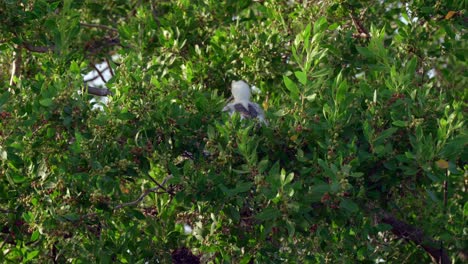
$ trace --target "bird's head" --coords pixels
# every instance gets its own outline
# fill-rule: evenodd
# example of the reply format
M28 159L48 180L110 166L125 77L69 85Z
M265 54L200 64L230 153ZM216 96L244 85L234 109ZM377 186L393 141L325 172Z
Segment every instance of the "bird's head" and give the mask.
M249 85L245 82L241 80L239 81L232 81L231 87L231 91L235 101L250 101L251 93L251 91Z

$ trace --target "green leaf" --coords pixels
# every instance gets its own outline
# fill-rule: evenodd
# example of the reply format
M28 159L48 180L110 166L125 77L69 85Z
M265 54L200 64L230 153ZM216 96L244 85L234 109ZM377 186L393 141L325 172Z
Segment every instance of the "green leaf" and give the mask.
M383 223L381 223L376 226L377 231L381 232L388 231L392 230L393 227L391 225Z
M358 172L354 172L349 175L352 177L359 178L363 176L364 174L365 173Z
M335 174L330 168L326 161L322 160L323 159L318 159L317 161L321 168L323 169L326 176L331 178L335 178Z
M236 222L239 222L240 218L240 214L238 208L237 208L233 206L229 206L227 212L230 217Z
M76 221L80 219L80 218L77 214L71 213L73 214L68 214L63 216L63 218L65 218L67 220L72 221Z
M418 60L417 62L417 58L416 56L412 58L407 65L407 69L406 71L410 76L414 76L414 75L416 71L417 64Z
M356 46L357 51L363 56L367 58L373 58L374 56L374 54L366 47L364 47Z
M305 158L304 156L304 152L303 150L299 148L297 151L296 157L298 161L299 161L303 162L307 160L306 156Z
M301 34L302 36L302 41L304 42L304 46L307 48L310 43L309 39L310 40L311 29L311 25L309 22L306 27Z
M292 172L288 174L286 178L282 179L282 184L285 185L290 183L294 178L294 173Z
M34 217L35 216L31 213L33 212L24 212L22 215L23 219L28 223L31 223L33 221Z
M129 212L129 215L134 217L139 220L143 220L145 219L145 215L141 212L136 210L133 210Z
M358 205L349 199L342 199L340 205L340 207L345 209L350 212L353 213L357 212L359 209Z
M463 214L465 217L468 216L468 202L465 202L463 209Z
M253 183L251 182L244 182L240 181L242 182L238 182L235 189L237 192L238 193L247 192L253 185Z
M246 252L246 253L242 258L239 263L240 264L246 264L251 263L252 257L251 255Z
M313 94L306 96L306 100L311 101L315 101L317 97L317 95L318 94L314 93Z
M390 128L385 130L374 140L374 144L378 145L379 144L383 143L384 140L388 138L392 135L398 130L398 128L392 127Z
M38 102L43 106L48 107L49 107L53 104L53 100L50 98L45 98L47 99L43 99Z
M284 168L282 168L280 174L280 180L282 184L285 180L286 176L286 172Z
M286 221L286 229L287 227L289 237L292 238L294 236L295 232L295 227L294 223L290 221Z
M339 103L343 102L345 100L346 96L346 94L348 86L346 82L347 81L342 81L339 85L337 89L336 97L336 101Z
M6 161L8 157L8 154L6 150L5 151L1 145L0 146L0 160Z
M0 97L0 107L6 103L8 101L10 94L8 91L5 91Z
M286 86L286 87L291 93L292 99L296 99L295 100L299 99L299 90L297 86L289 77L285 76L283 76L284 82Z
M12 178L13 182L18 184L21 183L25 182L27 179L27 177L25 177L22 175L15 173L13 173Z
M265 172L267 168L269 163L268 159L263 159L265 160L260 161L257 166L259 173L261 173Z
M296 71L294 74L301 84L305 85L307 82L307 77L306 73L305 73L301 71Z
M284 116L288 114L288 111L284 110L285 109L282 109L278 110L278 111L274 113L274 115L280 117Z
M320 32L321 32L328 27L327 21L325 17L320 17L314 24L314 26L313 33L316 34Z
M79 66L77 62L76 61L72 61L70 65L70 72L75 74L79 74L80 72L81 71Z
M232 189L228 189L224 184L220 184L219 186L220 188L227 197L230 197L238 195L240 193L247 192L253 185L253 183L251 182L242 182L242 181L237 183L236 187Z
M262 221L267 221L275 219L281 215L281 213L277 208L267 207L261 212L256 215L255 218Z
M207 134L209 139L214 139L216 135L215 128L213 126L209 125L208 124L207 130Z
M407 122L406 121L398 120L397 121L393 121L392 124L393 125L397 127L405 127L407 126Z
M26 262L31 260L37 257L39 253L39 250L33 250L35 251L28 252L25 260Z
M125 110L121 112L118 115L118 119L123 120L131 120L135 118L135 115L130 112L128 112Z
M468 143L468 135L464 134L461 134L447 141L440 154L447 159L452 160L450 159L455 159L465 151Z
M311 193L311 201L314 202L320 201L323 195L328 192L330 191L330 187L328 184L323 183L319 184L313 185L310 191Z
M439 200L434 192L430 190L426 190L427 194L431 199L433 202L438 203L441 201Z
M38 230L35 230L31 235L30 241L33 242L37 240L38 240L38 239L40 236L40 234Z
M324 69L320 69L312 72L308 75L310 79L311 78L316 78L326 76L329 74L329 69L327 68L322 68Z

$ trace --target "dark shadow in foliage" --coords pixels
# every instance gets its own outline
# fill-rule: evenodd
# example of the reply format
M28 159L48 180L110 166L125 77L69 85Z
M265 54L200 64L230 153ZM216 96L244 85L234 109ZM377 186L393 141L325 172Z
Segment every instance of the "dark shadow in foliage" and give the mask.
M201 262L200 261L199 257L195 256L190 250L184 247L182 248L180 248L173 251L172 256L172 263L177 264L198 264Z

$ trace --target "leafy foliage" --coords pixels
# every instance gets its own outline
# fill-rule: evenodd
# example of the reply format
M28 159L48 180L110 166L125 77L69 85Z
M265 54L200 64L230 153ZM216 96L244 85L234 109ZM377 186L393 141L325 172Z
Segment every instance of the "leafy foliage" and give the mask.
M468 138L464 121L467 101L465 61L466 39L466 17L462 1L385 1L321 1L319 5L310 1L183 1L57 1L1 1L0 80L0 143L1 259L7 262L32 262L164 263L198 259L203 263L247 263L294 262L303 263L394 262L413 263L430 260L429 248L436 248L453 260L461 262L466 251L466 163ZM241 78L263 91L254 98L266 109L269 127L220 112L230 93L227 84ZM82 75L99 59L117 53L123 61L114 65L115 76L107 85L112 92L111 102L100 111L93 111L83 85ZM409 233L405 238L393 216L425 232L419 244ZM10 72L11 63L21 68Z

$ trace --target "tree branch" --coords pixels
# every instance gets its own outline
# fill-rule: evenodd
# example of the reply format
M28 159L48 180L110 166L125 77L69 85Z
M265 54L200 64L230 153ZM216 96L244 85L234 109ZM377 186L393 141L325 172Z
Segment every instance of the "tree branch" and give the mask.
M352 34L356 37L365 38L370 38L370 35L368 30L363 26L361 21L357 19L355 15L352 13L354 13L352 9L351 12L349 14L352 21L358 33Z
M161 187L171 178L172 178L172 175L169 175L163 180L161 184L157 184L158 186L153 188L147 189L141 194L139 198L131 202L123 203L118 205L114 207L114 210L117 210L127 206L131 206L138 205L145 197L151 193L155 192L160 189L162 188L163 189L165 187Z
M438 247L439 242L428 237L424 234L423 230L417 228L405 222L398 219L391 214L386 212L382 212L383 216L380 221L393 227L392 228L391 232L400 238L411 241L417 245L422 247L432 258L434 263L443 264L451 264L450 258L449 258L445 249Z
M84 80L85 84L86 83L93 81L101 77L98 75L94 76L94 77Z
M103 96L112 95L112 93L109 89L105 88L99 88L91 86L88 86L86 83L85 86L87 88L87 92L90 94L98 96Z
M118 30L114 28L104 25L98 24L82 23L79 24L84 27L95 28L99 28L104 29L109 31L118 32Z
M23 47L29 51L34 52L42 53L46 53L53 50L54 48L54 46L34 46L30 44L25 42L24 44L23 42Z
M112 77L114 77L114 73L109 60L108 57L105 57L105 60L108 66L109 71Z
M97 67L95 64L92 64L92 66L96 71L104 83L105 83L107 82L103 75L102 74L102 73Z

